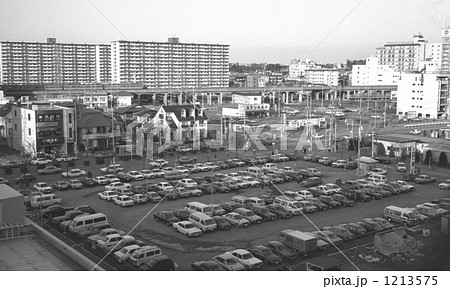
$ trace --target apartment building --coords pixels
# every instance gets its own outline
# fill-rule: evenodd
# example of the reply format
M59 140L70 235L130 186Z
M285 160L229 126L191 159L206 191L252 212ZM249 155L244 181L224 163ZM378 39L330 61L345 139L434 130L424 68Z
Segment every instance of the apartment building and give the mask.
M394 67L399 71L411 72L419 70L419 61L425 60L426 44L427 42L420 33L416 33L413 37L413 41L395 42L387 42L383 47L377 48L376 54L380 65L389 65Z
M98 82L110 82L110 46L103 44L89 44L57 43L55 38L48 38L46 43L20 42L1 42L0 51L0 84L84 84Z
M313 69L306 69L305 72L305 77L307 81L307 82L315 84L322 84L330 86L336 86L338 85L339 75L339 71L336 69L319 68L315 68Z
M132 83L136 82L143 83L150 87L162 88L167 87L228 87L229 63L229 45L209 44L180 43L178 38L169 38L168 42L117 41L111 43L111 74L113 83Z
M401 78L398 83L397 96L397 114L399 118L427 118L431 119L442 118L450 115L449 96L449 81L450 75L446 74L428 73L402 73Z

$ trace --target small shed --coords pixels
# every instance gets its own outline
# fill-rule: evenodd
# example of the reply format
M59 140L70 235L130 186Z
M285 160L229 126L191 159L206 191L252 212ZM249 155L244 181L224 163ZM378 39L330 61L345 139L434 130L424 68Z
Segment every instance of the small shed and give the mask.
M375 163L378 163L378 161L370 157L363 156L354 160L357 162L358 162L357 176L362 176L367 174L369 170L370 170L375 167Z
M18 192L14 189L5 184L0 184L0 228L5 227L11 225L23 225L25 220L24 196Z

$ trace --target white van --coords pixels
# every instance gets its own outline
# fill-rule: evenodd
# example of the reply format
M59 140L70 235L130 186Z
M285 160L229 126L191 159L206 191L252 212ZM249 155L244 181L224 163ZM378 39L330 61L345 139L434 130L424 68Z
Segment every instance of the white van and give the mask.
M303 205L299 203L300 202L294 199L283 197L276 197L273 202L274 204L278 204L282 206L287 210L291 212L292 214L296 215L300 215L303 211Z
M251 201L246 197L238 195L231 197L230 201L234 202L244 207L245 208L250 208L251 206Z
M252 176L253 177L258 177L262 175L264 175L260 169L256 167L248 167L247 170L247 174Z
M69 225L69 231L75 233L81 230L86 228L91 225L98 226L103 225L108 223L107 217L104 214L100 213L96 213L90 215L77 217L73 219L71 223Z
M194 213L192 213L189 217L189 221L197 227L202 230L203 234L204 233L208 231L214 231L217 227L215 220L211 217L205 214L198 212Z
M130 256L130 260L133 265L138 266L145 264L149 261L154 258L162 255L161 249L155 246L145 246L141 248L133 252L134 253Z
M267 163L263 165L262 168L264 170L276 170L278 169L276 165L277 164L271 163Z
M53 205L57 205L61 204L62 201L61 198L60 198L54 194L43 194L41 195L37 195L32 197L30 204L31 206L35 208L42 207L47 207Z
M213 214L211 205L209 205L199 202L190 202L185 205L185 210L189 211L190 213L194 213L199 212L209 216L212 216Z
M387 179L386 176L378 174L372 174L366 179L370 182L374 183L376 185L387 183Z
M400 223L404 225L413 226L418 224L420 220L418 214L415 212L411 210L394 206L389 206L384 209L383 213L383 217L389 221L390 222L395 222Z

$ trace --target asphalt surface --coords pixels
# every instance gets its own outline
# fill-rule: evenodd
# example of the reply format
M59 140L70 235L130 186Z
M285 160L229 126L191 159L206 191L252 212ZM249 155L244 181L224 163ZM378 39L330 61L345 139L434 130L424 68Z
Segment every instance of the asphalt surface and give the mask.
M353 207L336 209L298 216L285 220L277 220L247 227L242 229L234 228L228 231L218 231L205 234L197 238L189 239L172 228L156 222L151 214L161 210L172 210L183 207L189 201L199 201L205 203L218 203L229 200L233 195L257 196L268 190L259 188L249 188L225 194L206 195L170 201L164 201L160 204L146 204L127 208L123 208L99 199L97 193L102 191L102 187L96 187L56 192L62 198L64 206L77 206L87 204L96 210L107 215L110 223L115 227L129 233L145 242L158 246L180 266L180 270L189 270L192 262L209 259L228 250L240 248L247 248L254 245L265 244L275 239L280 231L287 228L304 231L312 231L324 226L333 225L345 222L358 221L362 218L382 216L383 209L389 205L395 205L403 207L410 207L442 197L449 197L450 193L439 189L436 184L416 185L416 190L407 194L403 194L365 203L358 203ZM347 170L329 167L316 163L311 163L301 160L277 164L279 166L288 165L298 169L310 167L316 167L324 173L323 179L325 183L337 178L344 180L351 179L356 179L355 170ZM142 168L142 160L122 162L125 171ZM295 182L289 182L278 185L281 190L298 190L302 188ZM63 178L59 175L38 176L38 181L45 181L51 184ZM77 161L77 167L91 171L96 175L101 165L82 166L83 161ZM388 182L400 178L400 173L392 171L388 173ZM439 181L445 178L446 171L431 171L431 175L436 175ZM154 179L149 181L133 182L133 184L141 184L147 182L156 183L165 179ZM219 171L225 173L247 169L243 167ZM198 156L198 161L206 161L206 153ZM19 175L17 168L14 175L6 175L10 180ZM212 172L204 172L190 175L197 176L212 174ZM222 156L223 152L219 152L218 159ZM36 168L31 168L32 174ZM423 173L427 173L425 167Z

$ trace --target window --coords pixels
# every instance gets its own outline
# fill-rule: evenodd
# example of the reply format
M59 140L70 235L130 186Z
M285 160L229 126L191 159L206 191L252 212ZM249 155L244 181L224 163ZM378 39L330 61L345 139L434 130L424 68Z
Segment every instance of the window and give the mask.
M72 123L72 115L73 114L69 113L69 123Z
M29 113L28 114L28 121L31 121L31 117Z
M17 112L18 111L14 110L14 116L17 117Z
M195 117L195 110L194 109L190 109L190 117Z
M186 111L187 110L183 109L181 111L181 116L182 118L186 118Z
M69 138L72 138L73 137L73 133L72 128L69 128Z
M31 135L31 128L28 128L28 133L30 137Z
M15 126L15 131L17 131L17 124L13 125Z

